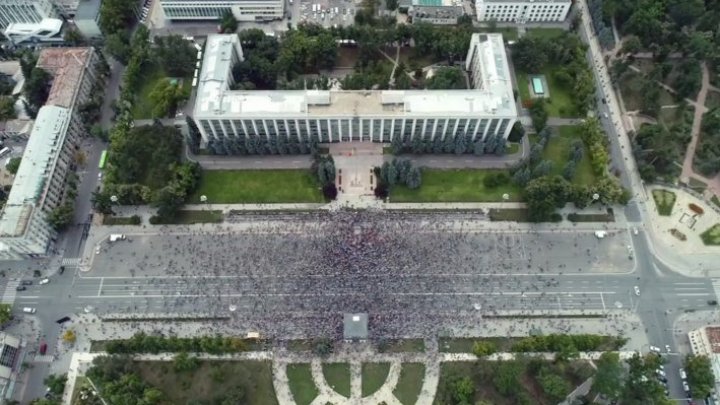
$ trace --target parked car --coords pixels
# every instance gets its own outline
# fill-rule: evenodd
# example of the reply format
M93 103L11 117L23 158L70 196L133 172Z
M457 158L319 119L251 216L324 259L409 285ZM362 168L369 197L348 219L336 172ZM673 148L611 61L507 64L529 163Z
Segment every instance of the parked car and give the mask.
M49 283L51 281L47 278L44 279L39 282L40 285L44 285Z
M16 291L25 291L27 288L25 286L21 285L16 287Z

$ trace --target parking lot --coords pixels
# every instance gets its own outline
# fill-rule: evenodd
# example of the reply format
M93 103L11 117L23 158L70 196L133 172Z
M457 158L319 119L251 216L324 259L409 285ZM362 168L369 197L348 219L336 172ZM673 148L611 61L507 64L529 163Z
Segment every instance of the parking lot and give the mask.
M303 1L300 5L300 22L306 22L318 24L326 27L349 25L353 24L356 6L352 0L313 0L311 1Z

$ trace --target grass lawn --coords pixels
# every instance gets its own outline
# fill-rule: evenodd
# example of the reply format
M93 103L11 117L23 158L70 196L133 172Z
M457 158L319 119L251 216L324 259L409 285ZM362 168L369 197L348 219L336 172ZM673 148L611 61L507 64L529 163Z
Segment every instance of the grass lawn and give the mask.
M180 210L175 217L167 221L159 221L156 216L150 217L150 224L187 224L210 223L222 223L224 219L222 211L218 210Z
M643 107L642 98L642 86L641 73L630 71L623 74L619 81L619 85L625 106L628 111L638 110L642 111ZM670 105L677 104L673 96L673 95L658 85L660 97L659 96L659 105Z
M490 30L490 28L479 28L475 31L479 32L494 33L499 33L503 35L504 41L513 41L518 39L518 33L517 28L513 27L497 27L493 30Z
M614 222L615 219L612 210L609 210L609 212L604 214L582 214L572 213L567 215L568 220L572 222Z
M548 90L550 97L545 99L545 105L550 117L576 118L578 115L573 99L572 90L566 88L556 81L552 74L559 67L551 65L547 65L540 73L528 74L515 68L519 94L522 101L526 101L532 99L529 87L529 76L533 76L536 74L543 74L546 80L549 88Z
M716 206L720 207L720 198L717 197L719 196L713 195L711 199L711 202L715 204Z
M528 28L526 31L526 35L529 37L533 37L551 39L561 36L566 30L559 28Z
M389 363L362 363L362 397L366 397L371 395L380 389L384 383L389 373L390 365Z
M324 200L315 177L311 175L310 170L211 170L202 172L200 184L197 191L188 199L188 203L200 204L200 195L206 195L209 204L249 203L322 203Z
M509 141L506 151L506 155L511 155L519 152L520 150L520 143L510 142Z
M322 363L323 374L329 386L335 391L344 397L349 398L351 393L350 376L350 365L347 363Z
M378 344L377 352L384 353L391 353L414 352L425 352L425 345L423 339L393 339L389 340L384 340Z
M653 190L652 195L658 210L659 215L666 216L671 215L673 206L676 200L676 196L673 192L666 190Z
M701 238L705 245L720 246L720 223L714 225L710 228L701 234Z
M531 100L528 75L527 74L516 69L516 77L518 88L518 90L521 101L526 101Z
M311 366L307 363L296 363L287 365L287 372L289 388L292 393L296 403L299 405L308 405L318 396L319 392L312 378Z
M402 363L399 379L393 392L396 398L404 405L413 405L416 403L421 391L425 374L425 365L421 363Z
M200 365L195 371L178 373L174 371L172 362L137 362L137 371L145 381L158 388L164 393L166 402L170 404L182 404L195 401L204 403L212 401L237 387L241 387L246 394L246 403L260 405L278 405L272 381L272 371L270 362L253 361L200 361Z
M139 216L125 217L116 217L107 215L103 217L103 225L140 225L141 219Z
M689 177L689 181L688 186L695 191L702 194L706 189L708 185L704 182L693 177Z
M422 184L420 188L413 190L403 186L395 186L391 193L391 202L497 202L502 201L502 195L506 193L510 195L509 201L519 201L521 197L521 192L520 188L512 184L505 185L490 189L486 188L483 184L483 178L494 170L472 169L444 170L435 169L422 169Z
M557 135L551 137L543 153L543 158L553 162L552 175L561 175L564 167L568 160L573 143L576 141L582 142L580 135L580 130L578 126L563 126L558 128ZM589 154L585 147L583 156L578 165L572 182L577 184L592 185L595 180L595 176L592 170Z
M506 221L525 222L529 222L529 214L527 209L523 208L491 208L488 214L491 221Z
M718 107L720 107L720 92L709 90L707 93L706 101L705 105L708 109L712 109Z

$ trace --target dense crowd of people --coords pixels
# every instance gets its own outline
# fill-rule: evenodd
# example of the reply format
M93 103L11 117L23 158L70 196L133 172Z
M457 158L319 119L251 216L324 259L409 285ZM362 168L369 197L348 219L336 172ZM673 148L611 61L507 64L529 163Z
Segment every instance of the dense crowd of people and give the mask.
M105 284L103 295L120 289L133 295L127 306L113 306L109 312L197 314L221 317L216 321L243 330L257 330L272 336L319 335L341 336L343 313L368 313L370 327L377 336L397 336L418 335L477 326L484 318L534 314L539 310L574 310L579 314L602 310L605 304L599 294L560 295L562 273L596 270L598 259L587 243L598 243L591 235L567 234L554 238L550 235L533 233L493 233L475 228L478 214L465 213L437 215L359 211L339 211L259 217L241 231L234 223L209 232L189 227L175 234L135 240L123 248L134 250L133 258L111 246L104 259L116 260L133 269L134 279L126 279L124 286Z

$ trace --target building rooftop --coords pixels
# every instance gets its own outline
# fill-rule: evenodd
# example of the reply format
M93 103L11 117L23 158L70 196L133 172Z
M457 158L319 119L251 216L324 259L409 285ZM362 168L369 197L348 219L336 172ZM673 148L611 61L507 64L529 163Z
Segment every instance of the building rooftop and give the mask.
M368 317L366 313L360 313L356 314L344 314L343 330L344 332L344 339L351 340L355 340L357 339L364 340L368 338Z
M516 3L533 3L537 4L550 3L571 3L573 0L477 0L478 3Z
M516 115L510 75L501 34L486 34L481 44L482 49L481 56L485 65L482 88L467 90L304 90L272 91L230 90L228 81L232 74L233 48L239 46L237 35L208 35L201 71L199 75L194 117L231 116L247 118L279 116L298 117L306 115L349 116L362 115L402 115L406 116L436 114L447 116L461 116L473 113Z
M42 68L51 73L53 77L53 81L48 98L45 105L53 105L68 108L72 108L74 103L77 91L81 83L85 67L88 63L93 51L92 48L86 47L82 48L45 48L40 53L36 66Z
M81 0L78 5L75 13L74 20L95 20L99 13L102 1L103 0Z
M0 216L0 236L19 236L25 233L28 221L34 210L42 205L46 186L46 179L51 177L69 122L70 110L55 106L44 106L39 110L12 187L5 206Z
M412 0L412 5L422 7L458 7L462 6L462 2L458 0Z
M39 30L46 30L52 32L58 32L62 29L63 21L59 19L47 18L43 18L40 22L36 23L13 23L9 24L5 30L5 34L7 35L10 33L14 34L25 33L31 33L35 32Z

